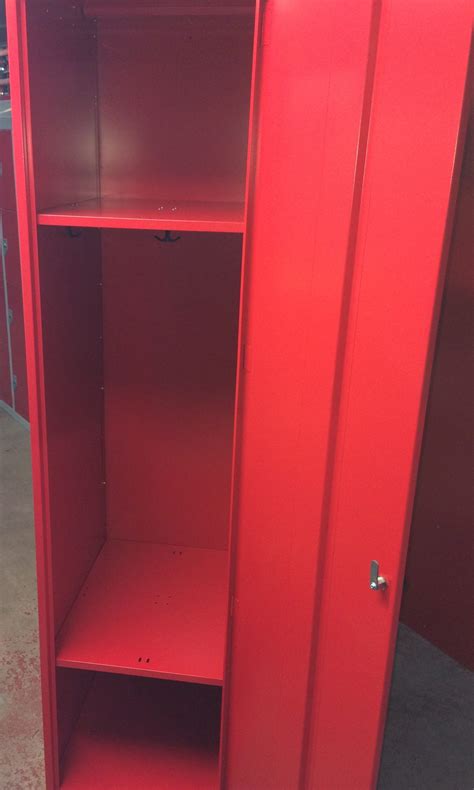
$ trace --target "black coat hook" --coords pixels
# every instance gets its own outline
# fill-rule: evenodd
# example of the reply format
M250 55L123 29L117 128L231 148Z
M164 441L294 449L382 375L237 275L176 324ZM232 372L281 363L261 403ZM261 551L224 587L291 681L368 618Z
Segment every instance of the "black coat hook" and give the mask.
M156 239L161 242L168 243L173 243L178 241L182 237L178 236L174 238L171 237L171 231L167 230L166 230L164 235L165 236L161 237L159 235L155 235L155 239Z
M67 234L68 234L70 238L77 238L81 237L82 233L82 229L80 228L74 228L69 226L66 228Z

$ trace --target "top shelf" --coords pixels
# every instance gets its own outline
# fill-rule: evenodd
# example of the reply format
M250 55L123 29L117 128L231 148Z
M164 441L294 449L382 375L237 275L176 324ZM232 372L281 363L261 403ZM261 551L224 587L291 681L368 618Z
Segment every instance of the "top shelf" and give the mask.
M166 201L142 199L101 198L65 205L38 212L38 225L52 226L108 228L148 230L214 232L229 233L242 233L244 229L244 203L181 201Z

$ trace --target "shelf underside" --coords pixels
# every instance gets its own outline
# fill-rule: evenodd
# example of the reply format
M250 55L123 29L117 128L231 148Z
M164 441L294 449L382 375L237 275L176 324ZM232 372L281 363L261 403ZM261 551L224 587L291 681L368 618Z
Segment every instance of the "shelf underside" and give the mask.
M244 228L244 204L232 202L167 201L143 199L113 198L104 197L44 210L38 213L38 224L52 226L110 228L137 229L164 231L186 231L236 233L242 233Z
M64 790L109 790L121 788L139 788L143 790L217 790L220 706L220 690L202 686L109 675L97 675L94 679L82 709L81 715L67 749L62 768L63 780L60 787Z
M126 541L108 540L102 549L59 634L57 642L57 666L156 677L222 686L227 604L227 552Z

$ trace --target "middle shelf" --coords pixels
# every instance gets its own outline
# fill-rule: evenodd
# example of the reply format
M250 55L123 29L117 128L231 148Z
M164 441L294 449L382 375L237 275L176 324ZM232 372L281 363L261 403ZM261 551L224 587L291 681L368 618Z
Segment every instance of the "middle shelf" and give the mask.
M227 604L227 552L122 540L108 540L103 547L58 635L57 644L57 666L164 678L222 686L223 678Z
M244 229L244 204L237 202L171 201L143 199L103 197L64 205L39 211L37 219L39 225L75 227L113 228L145 230L192 231L231 233L242 233Z

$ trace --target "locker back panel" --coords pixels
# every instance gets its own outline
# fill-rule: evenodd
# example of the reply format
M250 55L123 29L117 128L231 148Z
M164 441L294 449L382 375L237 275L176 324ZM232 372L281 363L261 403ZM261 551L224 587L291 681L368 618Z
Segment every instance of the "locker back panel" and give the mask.
M241 237L233 234L183 233L176 243L160 243L152 232L102 231L104 290L105 433L107 492L107 529L109 537L151 541L219 549L227 546L238 312L240 285Z
M177 17L100 20L98 24L99 46L101 185L102 195L125 195L141 199L221 200L234 201L243 200L244 195L253 23L252 17Z

